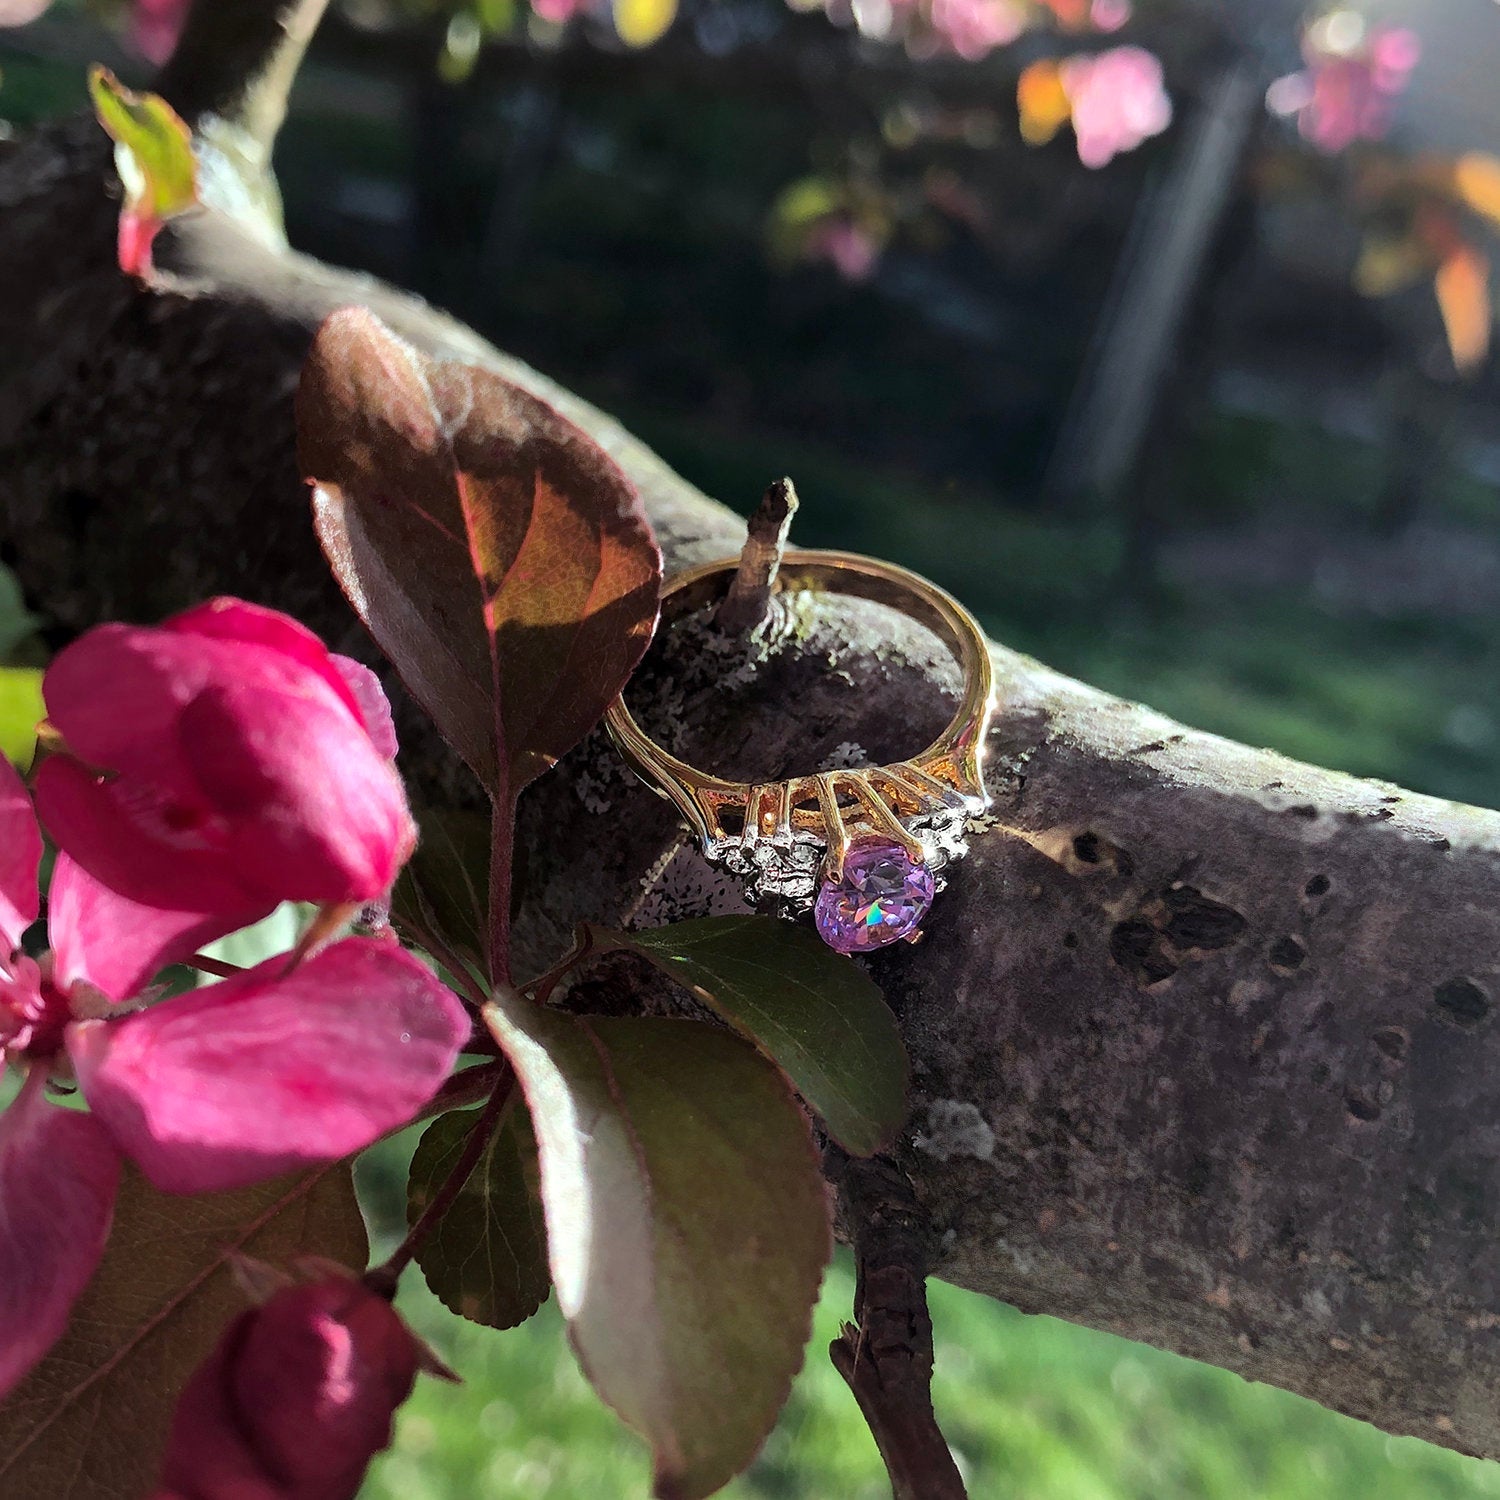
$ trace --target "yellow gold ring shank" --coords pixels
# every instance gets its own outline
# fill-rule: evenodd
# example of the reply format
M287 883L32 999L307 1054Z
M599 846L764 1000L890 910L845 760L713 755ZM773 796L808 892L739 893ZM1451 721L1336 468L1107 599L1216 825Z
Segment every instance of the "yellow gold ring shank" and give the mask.
M778 593L810 592L863 598L890 607L929 628L951 652L962 671L963 685L955 716L932 744L906 760L880 766L815 773L773 783L749 783L722 778L692 766L654 742L634 719L621 695L609 709L605 723L622 756L645 781L674 804L697 837L706 857L742 866L740 873L769 866L795 848L804 867L810 844L817 844L825 875L839 880L852 840L877 837L898 846L910 861L937 866L963 852L962 831L967 819L983 811L988 802L981 775L984 739L993 708L992 666L983 633L967 611L942 590L914 573L878 560L836 551L788 550L773 585ZM723 597L739 559L727 557L677 574L662 594L662 626ZM780 894L809 895L800 876Z

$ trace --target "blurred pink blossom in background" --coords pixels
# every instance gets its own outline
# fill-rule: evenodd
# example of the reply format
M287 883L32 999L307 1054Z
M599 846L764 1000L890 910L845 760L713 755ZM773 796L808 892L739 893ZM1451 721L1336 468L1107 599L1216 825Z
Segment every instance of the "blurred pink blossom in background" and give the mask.
M1284 116L1296 115L1301 134L1325 153L1337 154L1360 140L1380 140L1389 130L1396 102L1408 85L1421 54L1421 43L1416 33L1405 27L1366 26L1363 18L1352 11L1340 10L1327 14L1309 26L1302 41L1306 70L1276 80L1267 92L1267 103L1272 112Z
M331 1274L314 1283L290 1286L235 1320L184 1390L171 1428L163 1484L155 1500L352 1500L372 1456L389 1444L394 1411L406 1398L424 1361L422 1347L388 1303L351 1278Z
M1121 29L1130 19L1132 12L1130 0L1093 0L1090 12L1090 20L1097 30L1108 33Z
M49 8L52 0L0 0L0 27L11 27L25 25L36 19Z
M537 16L553 24L562 25L586 9L587 0L532 0L532 9Z
M959 57L969 61L979 60L994 48L1006 45L1017 39L1026 28L1027 18L1024 9L1011 0L931 0L930 19L933 30L946 46Z
M881 246L870 233L845 215L833 215L815 229L808 239L806 252L809 258L827 260L846 281L861 282L868 280L879 261Z
M1164 131L1172 120L1172 105L1165 90L1162 66L1154 54L1137 46L1122 46L1092 55L1082 54L1066 59L1061 66L1061 80L1070 102L1080 161L1091 169L1105 166L1115 155L1138 148L1144 141Z
M165 62L175 47L190 7L190 0L136 0L132 7L129 29L129 41L133 49L152 62L159 65Z

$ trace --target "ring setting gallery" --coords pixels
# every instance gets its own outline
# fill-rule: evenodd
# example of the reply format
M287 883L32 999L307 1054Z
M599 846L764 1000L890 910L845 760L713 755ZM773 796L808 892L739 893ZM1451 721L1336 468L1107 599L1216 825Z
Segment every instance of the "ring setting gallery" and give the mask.
M991 663L983 634L969 612L936 586L903 568L851 553L789 549L782 558L773 587L779 592L807 591L868 599L892 608L928 627L954 656L964 676L959 705L950 723L931 745L908 759L878 766L817 772L777 782L751 783L727 780L690 766L648 738L620 696L610 708L605 723L621 755L647 784L674 804L696 836L704 856L742 879L752 902L774 897L795 916L811 912L819 934L828 945L843 953L867 952L901 940L914 941L951 864L966 853L969 827L990 805L982 778L984 739L994 707ZM738 558L707 563L678 574L662 593L662 626L721 599L738 566Z

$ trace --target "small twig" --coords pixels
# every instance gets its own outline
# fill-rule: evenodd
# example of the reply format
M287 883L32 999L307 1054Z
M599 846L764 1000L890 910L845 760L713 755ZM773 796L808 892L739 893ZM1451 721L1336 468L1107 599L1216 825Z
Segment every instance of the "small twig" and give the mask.
M456 1200L476 1167L494 1131L502 1110L509 1099L515 1075L508 1071L496 1083L483 1110L468 1134L461 1156L402 1241L383 1264L369 1269L364 1278L365 1284L381 1295L392 1296L402 1272L414 1257L420 1243Z
M776 577L786 545L788 533L799 502L791 479L783 478L771 483L747 524L747 535L736 574L715 615L715 626L728 634L745 634L755 629L766 617Z
M577 928L573 944L561 958L541 974L521 988L537 1005L546 1005L559 981L570 971L579 965L594 949L593 929L584 923Z
M452 1075L416 1118L420 1121L478 1102L487 1097L503 1079L510 1066L503 1058L472 1066Z
M197 954L181 961L185 967L219 978L231 978L245 971L243 966L210 957L204 954Z
M411 935L415 946L422 948L441 965L447 977L452 980L461 1001L478 1014L490 998L482 981L470 968L466 960L440 936L435 922L429 921L421 933ZM423 912L430 915L424 901Z
M266 162L285 113L287 100L297 69L329 0L196 0L188 13L178 45L153 85L191 125L209 115L239 125L244 137Z
M856 1160L830 1147L825 1166L838 1189L853 1227L857 1267L856 1324L847 1324L828 1350L832 1361L849 1386L874 1437L892 1482L893 1500L966 1500L965 1485L935 1416L930 1387L934 1361L932 1328L925 1295L926 1250L923 1223L910 1185L903 1173L887 1159Z

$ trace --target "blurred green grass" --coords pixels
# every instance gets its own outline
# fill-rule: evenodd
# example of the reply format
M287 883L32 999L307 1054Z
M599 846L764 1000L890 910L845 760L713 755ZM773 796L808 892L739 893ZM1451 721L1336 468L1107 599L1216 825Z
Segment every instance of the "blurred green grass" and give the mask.
M1500 1466L1469 1460L1413 1439L1396 1439L1293 1396L1212 1368L1045 1317L1030 1316L954 1288L933 1284L931 1301L937 1334L936 1406L975 1500L1420 1500L1471 1500L1500 1495ZM399 1417L394 1446L374 1464L360 1500L635 1500L648 1494L645 1452L594 1398L570 1357L554 1302L517 1331L497 1332L453 1320L419 1281L409 1278L398 1303L465 1380L455 1388L424 1377ZM853 1272L842 1252L828 1276L805 1366L784 1415L752 1469L722 1492L728 1500L888 1500L889 1490L876 1451L847 1390L823 1354L853 1298Z

